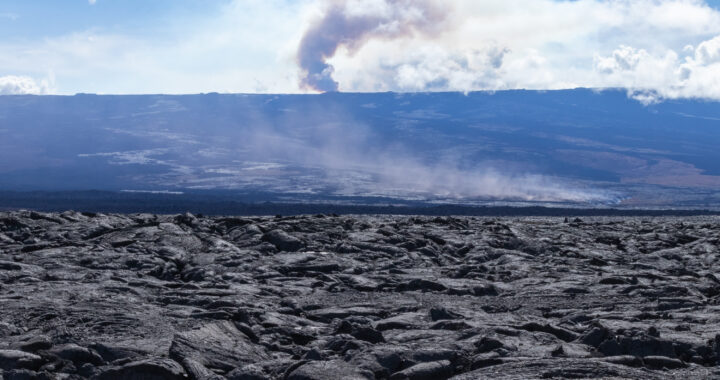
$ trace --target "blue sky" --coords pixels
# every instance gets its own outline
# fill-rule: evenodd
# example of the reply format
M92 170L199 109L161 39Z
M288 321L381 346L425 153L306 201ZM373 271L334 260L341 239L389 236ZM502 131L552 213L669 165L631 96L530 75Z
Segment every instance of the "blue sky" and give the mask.
M588 0L566 1L540 0L451 0L399 1L400 7L383 0L335 0L341 20L328 20L329 0L64 0L4 0L0 7L0 94L21 93L96 93L313 92L312 88L302 87L300 78L308 75L296 60L305 34L316 28L315 39L322 37L322 25L352 25L356 19L370 20L370 28L351 36L343 34L333 47L338 49L331 56L305 51L330 69L323 74L338 84L339 91L383 91L472 90L517 88L628 87L641 94L652 92L669 97L720 97L720 0ZM433 20L417 20L408 9L417 8L420 13L440 12ZM386 32L387 25L401 25L402 34Z
M134 0L98 0L94 5L85 0L54 1L50 0L4 0L0 6L0 13L14 18L13 23L0 23L0 34L3 39L33 39L61 35L89 29L101 29L106 31L133 34L163 32L163 27L175 20L186 20L216 17L222 6L230 1L170 0L154 0L150 1Z
M4 39L30 39L70 33L80 30L99 28L105 30L126 33L164 33L163 28L175 20L195 20L216 17L232 0L212 0L208 1L198 0L99 0L93 5L84 0L69 0L65 1L49 0L4 0L0 6L0 13L4 18L11 17L15 20L11 23L6 22L0 23L0 35ZM720 9L720 0L706 0L709 6Z

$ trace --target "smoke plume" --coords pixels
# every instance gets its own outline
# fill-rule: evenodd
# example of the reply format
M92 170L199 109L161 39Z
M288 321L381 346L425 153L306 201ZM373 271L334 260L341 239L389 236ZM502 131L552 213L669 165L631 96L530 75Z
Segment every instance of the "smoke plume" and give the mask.
M302 39L297 55L298 63L302 71L300 86L303 88L326 92L338 90L338 83L332 78L334 67L326 62L334 55L339 47L346 47L351 53L360 49L369 39L393 39L416 34L432 35L440 31L447 12L430 0L339 0L330 2L324 16L308 29Z

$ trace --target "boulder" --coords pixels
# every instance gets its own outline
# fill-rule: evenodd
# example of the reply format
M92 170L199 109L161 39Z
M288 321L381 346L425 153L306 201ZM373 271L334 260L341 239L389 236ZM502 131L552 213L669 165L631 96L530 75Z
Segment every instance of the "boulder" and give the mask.
M339 379L348 380L366 380L375 379L371 372L361 370L352 365L340 360L334 360L332 361L315 361L304 364L292 371L287 378L287 380L335 380Z
M130 362L126 364L109 368L100 373L97 377L97 380L182 380L186 379L185 373L182 366L178 363L169 359L148 359L145 360Z
M270 243L274 245L277 249L281 251L294 252L300 250L305 244L299 239L281 230L277 229L266 233L262 236L262 240Z
M0 350L0 369L4 370L21 369L37 369L43 364L43 360L40 356L27 352L15 350Z
M227 372L242 365L254 363L258 361L268 359L268 355L263 348L252 343L249 337L238 330L231 321L222 321L201 326L195 329L175 334L169 351L170 357L181 363L186 359L191 359L210 369L217 369Z
M420 363L393 374L390 378L392 380L443 380L448 378L453 375L454 370L450 361L445 360L430 362Z

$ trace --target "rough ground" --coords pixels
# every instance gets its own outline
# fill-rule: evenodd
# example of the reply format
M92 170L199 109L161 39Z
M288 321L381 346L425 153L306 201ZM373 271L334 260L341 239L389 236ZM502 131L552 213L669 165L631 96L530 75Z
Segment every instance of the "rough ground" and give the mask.
M178 216L13 212L0 213L0 367L5 379L95 378L100 379L483 379L581 378L646 379L677 378L689 379L720 378L720 218L649 219L631 218L568 220L552 218L348 217L326 216L243 218L203 218L187 214Z

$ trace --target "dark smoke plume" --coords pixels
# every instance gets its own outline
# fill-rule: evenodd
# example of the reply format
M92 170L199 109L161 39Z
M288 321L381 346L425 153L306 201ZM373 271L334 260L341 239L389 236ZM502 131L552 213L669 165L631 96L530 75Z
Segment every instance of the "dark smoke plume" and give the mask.
M326 62L334 55L339 47L344 46L352 53L372 38L393 39L418 33L427 35L436 33L441 29L440 25L445 19L446 11L440 8L431 0L384 0L380 1L339 0L330 2L324 17L314 24L305 32L297 54L298 63L302 71L300 87L325 92L338 90L338 84L332 77L334 67ZM373 4L363 9L363 3Z

